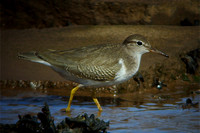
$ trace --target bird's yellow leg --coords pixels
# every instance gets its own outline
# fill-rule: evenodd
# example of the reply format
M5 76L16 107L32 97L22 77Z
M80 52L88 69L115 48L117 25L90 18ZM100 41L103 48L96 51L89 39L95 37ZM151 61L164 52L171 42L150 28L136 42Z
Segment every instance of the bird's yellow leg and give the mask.
M73 98L73 97L75 93L79 88L80 87L83 85L79 85L77 86L71 90L70 98L68 104L67 109L66 107L66 112L69 112L70 110L71 105Z
M96 97L94 97L93 100L94 101L96 105L100 112L101 110L102 112L102 109Z

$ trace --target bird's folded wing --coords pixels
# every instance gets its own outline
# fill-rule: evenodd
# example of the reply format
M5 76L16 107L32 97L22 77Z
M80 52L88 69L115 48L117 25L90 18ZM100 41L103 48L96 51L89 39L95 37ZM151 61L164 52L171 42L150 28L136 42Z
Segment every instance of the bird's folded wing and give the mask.
M63 51L52 51L42 52L38 53L38 56L47 62L64 70L69 72L74 75L80 78L84 78L93 80L102 81L109 81L114 79L116 75L116 73L120 70L121 66L121 64L119 64L117 58L116 60L112 58L109 50L104 50L104 52L99 52L100 49L101 51L101 47L97 48L99 47L95 48L87 49L75 49Z
M98 66L97 66L93 64L86 64L88 65L82 64L71 64L66 66L66 71L68 71L74 75L80 78L91 79L91 80L100 81L112 81L116 76L116 74L119 70L121 66L120 64L115 64L114 66L110 66L110 67L104 65Z

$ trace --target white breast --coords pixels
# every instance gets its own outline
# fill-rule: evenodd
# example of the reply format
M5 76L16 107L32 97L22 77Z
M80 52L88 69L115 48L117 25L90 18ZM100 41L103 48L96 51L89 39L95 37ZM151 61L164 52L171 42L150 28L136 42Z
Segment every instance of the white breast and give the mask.
M142 54L137 54L135 59L136 59L137 64L136 68L135 73L132 74L135 75L139 69L140 65L141 59Z
M118 62L120 65L121 63L121 69L116 73L115 80L120 81L126 80L127 74L127 69L124 63L124 61L121 57Z
M126 66L125 65L124 60L121 58L120 58L118 63L121 64L121 68L117 73L115 77L115 81L120 82L122 82L128 80L137 73L138 69L139 70L141 58L141 54L137 54L135 58L134 58L136 63L131 70L127 70Z

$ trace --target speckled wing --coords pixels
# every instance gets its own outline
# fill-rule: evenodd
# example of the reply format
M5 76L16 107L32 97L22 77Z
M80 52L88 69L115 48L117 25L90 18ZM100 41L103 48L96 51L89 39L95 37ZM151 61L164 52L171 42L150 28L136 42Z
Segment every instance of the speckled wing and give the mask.
M116 57L114 58L112 57L120 54L116 53L114 55L109 51L112 49L118 48L114 45L111 45L106 47L97 45L96 47L83 47L79 49L74 49L62 51L56 51L52 50L45 52L38 53L38 56L44 60L55 66L60 68L67 72L69 72L79 78L92 79L90 80L101 81L111 81L115 78L116 74L120 69L122 65L118 63L118 58ZM120 51L118 50L117 50L115 51Z
M85 65L86 64L82 65L84 64L79 64L77 65L68 65L66 66L66 70L73 74L74 75L80 78L91 79L91 80L100 81L111 81L115 78L116 70L118 69L118 65L116 65L112 67L107 68L105 65L97 66L89 64Z

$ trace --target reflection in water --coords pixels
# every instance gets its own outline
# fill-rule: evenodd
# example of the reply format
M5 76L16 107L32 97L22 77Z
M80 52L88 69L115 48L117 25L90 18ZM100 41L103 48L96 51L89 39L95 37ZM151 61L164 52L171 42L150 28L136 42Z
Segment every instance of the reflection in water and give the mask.
M185 107L185 101L189 98L195 103L199 102L200 98L198 94L190 92L195 92L200 91L193 86L181 86L177 87L166 88L161 90L153 89L145 90L132 93L128 92L123 92L120 94L115 94L115 96L108 94L101 93L98 98L103 108L103 112L98 112L97 108L89 94L84 94L85 91L80 91L74 98L72 105L72 109L70 113L63 112L62 110L66 108L68 99L65 95L69 96L69 92L64 92L68 90L55 90L55 89L43 91L38 90L34 90L28 89L24 90L21 88L15 90L7 88L2 90L1 96L0 107L0 114L1 123L15 123L18 119L18 114L23 115L29 113L35 115L40 112L41 108L46 101L49 105L52 116L54 116L55 122L58 123L67 116L71 116L74 117L85 112L89 114L94 114L102 119L106 121L110 121L110 127L108 131L117 133L118 132L183 132L197 132L200 128L199 123L200 119L199 106L194 107L192 106L188 109L182 109L183 105Z

